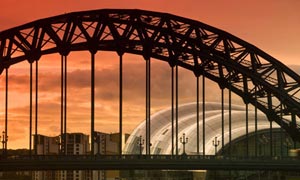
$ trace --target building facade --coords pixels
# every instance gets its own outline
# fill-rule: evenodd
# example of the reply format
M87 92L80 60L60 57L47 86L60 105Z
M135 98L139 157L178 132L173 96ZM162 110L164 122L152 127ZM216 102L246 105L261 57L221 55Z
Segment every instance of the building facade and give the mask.
M119 149L119 133L108 133L98 132L94 132L94 151L95 155L116 155L120 154ZM112 180L119 179L120 177L120 171L93 171L93 180ZM122 138L123 139L122 146L123 148L124 146L126 141L129 136L128 134L124 134Z
M52 137L42 135L38 135L34 139L36 140L36 144L37 150L36 148L37 155L61 155L65 154L70 155L85 155L89 153L89 136L82 133L67 133L65 137L66 137L66 147L63 140L60 136L56 136ZM38 171L34 172L33 179L36 180L91 180L91 171Z
M90 149L89 136L82 133L68 133L65 135L52 137L43 135L38 135L34 139L36 144L37 150L36 149L37 155L86 155L90 154ZM32 179L35 180L114 180L120 178L120 171L81 171L75 170L73 171L38 171L33 173ZM114 133L94 132L94 151L95 155L116 155L120 154L119 141L119 133ZM125 143L129 136L130 135L126 134L122 136L123 141L121 146L124 147ZM66 140L66 143L63 141Z
M51 137L42 135L36 135L38 136L34 136L34 144L35 144L37 149L36 150L37 155L55 155L59 154L60 149L59 140L59 136L55 136ZM35 180L54 180L58 179L57 177L57 173L59 172L51 171L37 171L33 173L32 179Z

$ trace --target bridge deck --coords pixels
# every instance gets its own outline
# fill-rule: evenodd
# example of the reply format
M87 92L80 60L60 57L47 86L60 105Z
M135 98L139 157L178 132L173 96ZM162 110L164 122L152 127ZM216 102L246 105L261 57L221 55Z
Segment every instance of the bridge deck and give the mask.
M272 157L247 158L241 157L208 156L189 155L183 156L159 155L153 155L149 156L143 155L142 156L136 155L124 155L120 156L114 155L106 155L84 156L77 155L75 156L70 155L64 156L50 155L52 156L31 156L33 157L26 156L10 157L5 159L1 159L0 164L0 171L12 171L35 170L164 170L239 170L296 170L300 171L300 160L296 158L286 157L288 158Z

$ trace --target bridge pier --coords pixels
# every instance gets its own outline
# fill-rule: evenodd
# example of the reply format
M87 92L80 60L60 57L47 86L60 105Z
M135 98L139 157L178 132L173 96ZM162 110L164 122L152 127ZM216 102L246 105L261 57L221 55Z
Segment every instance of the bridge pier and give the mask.
M37 155L38 154L37 149L37 142L38 138L37 140L38 130L38 60L36 60L35 75L35 94L36 92L35 97L35 129L34 144L35 155Z
M178 66L176 62L175 71L175 142L176 148L175 152L177 152L174 154L178 155Z
M29 90L30 95L29 104L30 102L29 107L29 155L31 158L32 152L32 88L33 90L32 86L33 76L32 78L33 74L32 69L33 69L32 66L32 62L30 62L30 90Z
M222 128L221 126L222 130L221 129L222 133L221 131L222 135L222 141L221 139L222 143L222 146L221 151L222 149L222 154L224 154L224 144L225 146L224 141L224 128L225 130L224 125L224 89L222 86L221 91L221 124Z
M122 141L123 125L123 115L122 117L123 111L123 53L118 53L119 55L119 152L121 156L122 154Z
M249 124L248 120L249 116L248 114L249 108L248 109L248 104L246 101L245 106L245 110L246 118L245 116L246 126L245 124L246 128L246 157L250 156L249 155L249 132L248 134L249 129L248 128Z
M36 156L37 154L37 142L38 124L38 60L33 60L35 61L29 61L30 69L29 67L30 74L29 78L30 83L29 94L29 156L32 156L32 153L33 151ZM33 63L36 62L35 65L35 114L35 121L34 126L35 124L34 131L34 137L32 137L33 135ZM34 140L32 143L32 139L34 138ZM33 147L34 149L31 148Z
M232 125L231 127L232 121L231 106L232 102L230 101L232 100L231 97L231 82L229 81L228 95L228 99L229 103L228 101L229 106L228 104L229 111L228 116L229 114L229 144L228 142L229 152L228 150L229 154L229 157L231 157L231 149L232 133Z
M255 104L254 110L255 116L254 120L255 118L255 132L254 130L255 134L255 157L259 156L258 155L258 137L257 133L258 129L258 116L257 101L257 89L256 85L254 89L255 91L255 101L254 106Z
M199 153L200 145L200 139L199 134L200 136L199 132L200 134L199 129L199 110L200 112L199 107L199 76L196 76L196 100L197 104L196 119L197 123L196 121L197 129L197 139L196 137L197 145L197 155L199 155L200 151Z
M151 118L151 63L150 58L147 58L145 59L146 63L146 76L145 74L146 80L146 115L146 154L149 155L150 155L151 151L150 152L151 140L151 122L150 124Z
M61 56L61 76L60 74L61 80L60 78L61 84L60 83L61 93L61 100L60 104L61 102L60 117L60 131L61 129L60 135L61 139L60 154L64 154L65 144L64 145L65 140L64 133L64 127L63 129L64 125L64 87L63 89L64 85L64 59L62 54Z
M283 130L284 129L280 128L280 156L283 156ZM283 118L282 107L282 103L280 103L280 118L282 119ZM281 120L280 126L282 126L283 125Z
M203 120L202 118L203 122L202 126L203 128L203 133L202 131L203 135L202 137L203 145L203 151L202 155L205 156L206 152L205 151L205 131L206 133L205 128L205 70L203 66L202 81L202 110Z
M8 75L9 77L8 72L8 68L9 67L5 68L5 126L4 124L5 128L4 133L6 139L7 139L8 135ZM4 146L4 156L8 155L7 154L7 147L8 141L6 140ZM4 140L3 141L4 143Z
M67 151L66 152L67 146L67 56L65 55L61 55L61 140L62 138L61 152L66 155Z
M94 129L95 123L95 53L92 53L91 51L91 136L90 134L91 138L91 155L94 155L94 135L95 127Z
M171 149L172 153L170 154L174 155L174 66L172 66L171 69L171 129L172 127L171 134L171 142L172 140L171 145L172 146Z

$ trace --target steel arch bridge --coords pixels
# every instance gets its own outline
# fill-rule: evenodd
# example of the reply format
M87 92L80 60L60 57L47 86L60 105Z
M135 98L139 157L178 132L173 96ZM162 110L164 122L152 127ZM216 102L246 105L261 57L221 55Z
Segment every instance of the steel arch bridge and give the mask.
M59 53L62 58L62 78L66 78L66 63L68 54L72 51L89 51L91 55L91 133L94 133L94 121L95 71L95 54L99 51L116 51L120 58L120 134L122 134L122 59L124 52L143 56L146 61L146 75L150 76L150 58L168 62L172 70L172 77L175 69L178 76L178 65L195 73L198 82L200 76L207 78L218 84L221 90L228 89L244 99L245 104L251 104L266 114L270 122L274 121L280 126L296 141L300 141L300 133L297 121L300 116L300 100L298 96L300 89L300 76L282 63L258 48L224 31L197 21L169 14L140 10L107 9L71 13L39 20L24 25L0 32L0 72L6 71L7 76L9 67L23 61L28 61L32 71L32 64L40 59L43 55L55 53ZM146 117L148 134L146 136L147 154L150 149L150 79L146 78ZM66 88L62 88L62 96L66 97ZM63 121L65 130L61 133L66 133L66 120ZM66 79L62 79L62 83L66 83ZM66 103L66 99L62 100L62 104ZM6 117L7 115L7 101L6 103ZM176 87L179 84L176 79ZM92 139L92 147L93 152L93 137ZM178 136L175 141L178 143Z

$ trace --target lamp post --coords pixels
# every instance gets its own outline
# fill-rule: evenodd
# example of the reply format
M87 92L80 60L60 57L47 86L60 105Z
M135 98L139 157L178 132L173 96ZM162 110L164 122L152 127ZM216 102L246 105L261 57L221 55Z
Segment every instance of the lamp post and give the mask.
M140 155L142 155L142 150L144 143L144 138L143 140L141 135L139 138L138 144L139 146Z
M286 150L287 152L286 156L288 156L289 150L289 149L292 144L288 138L286 137L284 144L286 146ZM281 150L282 152L282 149Z
M103 134L100 139L100 136L99 139L99 146L100 152L101 152L106 155L107 153L107 138L109 138L107 135ZM102 143L102 147L100 149L100 143ZM102 152L101 150L102 148Z
M8 136L6 136L6 132L4 130L2 133L2 138L3 152L4 157L6 154L6 145L8 140Z
M99 156L101 152L100 145L101 136L99 133L97 136L97 151L98 149L97 153ZM103 144L104 144L104 143L103 142Z
M261 147L260 150L260 154L261 156L265 156L266 154L266 148L265 148L268 143L269 143L269 139L263 134L262 134L259 139L260 147ZM263 147L263 151L262 153L262 149Z
M101 135L99 134L94 134L94 143L97 143L97 155L100 155L100 151L101 153L100 149L100 145Z
M2 154L4 154L4 145L3 141L1 141L1 137L0 135L0 140L3 144L2 147Z
M180 142L182 143L183 147L183 151L182 155L186 155L185 150L185 146L188 142L188 138L184 136L186 135L185 134L184 132L182 137L180 137Z
M59 135L56 139L56 143L58 146L58 153L60 156L61 152L61 147L60 149L61 143L61 139Z
M212 143L215 148L215 155L217 155L217 148L220 142L217 138L217 135L214 140L213 139Z

